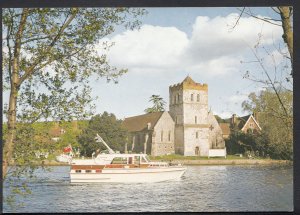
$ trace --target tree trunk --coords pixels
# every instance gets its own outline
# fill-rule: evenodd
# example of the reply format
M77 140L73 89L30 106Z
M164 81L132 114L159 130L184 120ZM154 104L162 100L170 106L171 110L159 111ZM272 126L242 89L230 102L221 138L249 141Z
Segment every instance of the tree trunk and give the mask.
M7 124L8 126L8 131L7 138L5 142L4 148L4 152L3 171L3 179L5 178L8 168L9 165L12 158L14 145L16 134L16 114L17 96L17 92L18 92L16 87L14 87L11 89L9 101L8 120Z
M23 8L22 14L18 30L16 34L16 39L14 48L14 52L12 66L12 70L10 82L10 86L11 88L9 102L8 117L8 123L7 121L8 128L8 132L6 141L4 146L3 173L2 178L4 179L7 173L8 168L12 158L14 149L14 145L16 136L16 118L17 104L17 100L18 92L20 87L19 72L19 61L21 46L21 39L24 31L29 10L28 8Z
M283 33L284 31L283 38L285 43L287 44L289 53L290 53L291 63L293 66L293 31L291 25L291 14L290 7L284 6L286 7L278 7L278 9L279 9L282 21Z

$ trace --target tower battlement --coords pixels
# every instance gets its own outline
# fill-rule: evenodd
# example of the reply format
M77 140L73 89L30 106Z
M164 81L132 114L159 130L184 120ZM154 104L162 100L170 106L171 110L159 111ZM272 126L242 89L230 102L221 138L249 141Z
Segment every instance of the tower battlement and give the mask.
M174 90L184 90L188 89L197 90L207 91L208 90L208 86L205 82L204 84L197 83L194 81L188 76L180 83L169 86L169 90L173 91Z

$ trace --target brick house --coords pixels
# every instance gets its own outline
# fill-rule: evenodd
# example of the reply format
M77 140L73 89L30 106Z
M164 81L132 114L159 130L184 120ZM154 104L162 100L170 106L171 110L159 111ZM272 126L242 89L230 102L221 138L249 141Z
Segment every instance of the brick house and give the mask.
M250 132L256 134L254 133L258 133L262 130L258 122L258 115L257 113L253 113L245 116L239 117L235 115L237 114L233 114L231 118L227 119L223 119L225 120L223 122L219 122L219 124L222 130L223 136L224 139L228 139L230 135L230 134L233 130L237 130L246 133Z

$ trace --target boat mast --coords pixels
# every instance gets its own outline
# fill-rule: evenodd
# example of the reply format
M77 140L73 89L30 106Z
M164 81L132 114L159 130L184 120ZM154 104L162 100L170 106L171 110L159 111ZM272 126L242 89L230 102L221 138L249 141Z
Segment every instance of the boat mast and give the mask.
M97 133L96 139L95 137L97 143L98 142L102 142L107 148L110 154L114 154L115 153L108 145Z

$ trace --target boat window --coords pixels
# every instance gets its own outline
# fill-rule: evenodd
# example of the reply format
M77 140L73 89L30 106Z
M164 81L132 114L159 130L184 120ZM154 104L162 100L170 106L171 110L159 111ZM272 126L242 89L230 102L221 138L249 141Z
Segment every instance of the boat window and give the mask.
M112 160L111 164L127 164L127 158L125 157L116 157Z
M134 164L140 164L140 156L134 156Z
M81 170L77 170L74 172L78 173L81 173Z
M144 158L146 157L141 157L141 163L148 163L146 159Z

